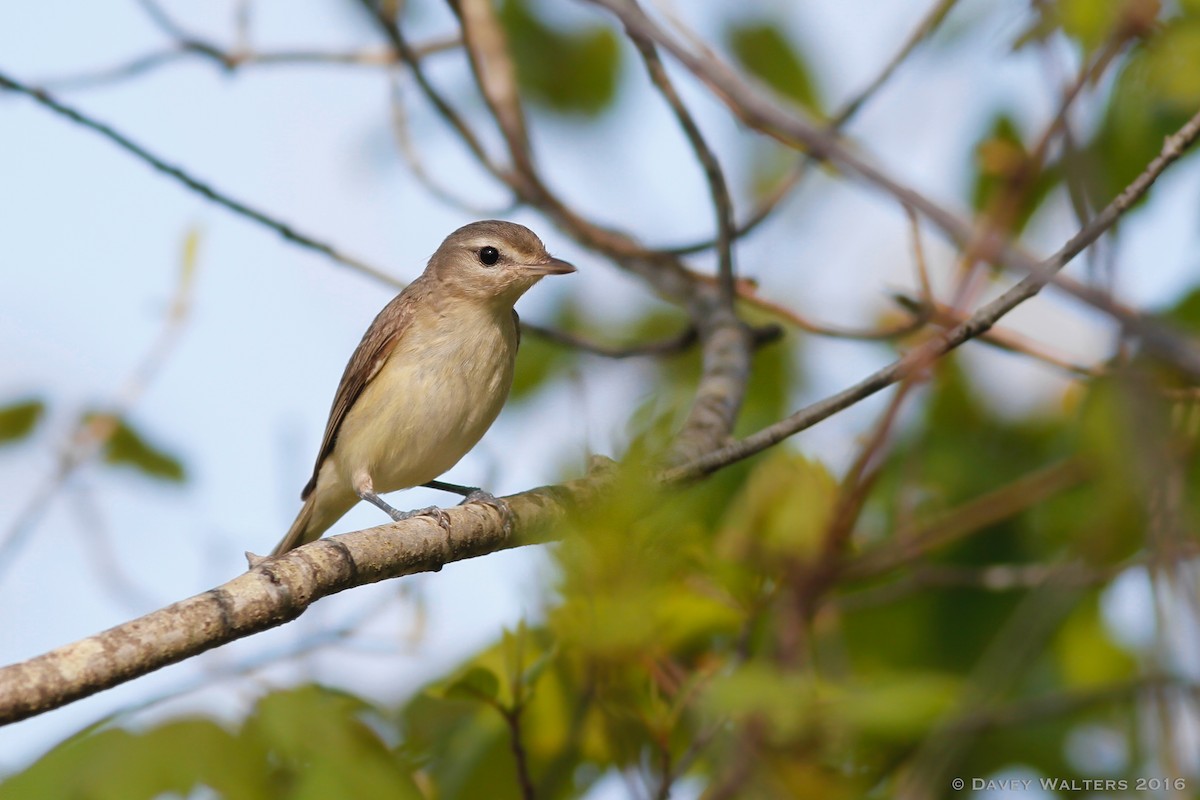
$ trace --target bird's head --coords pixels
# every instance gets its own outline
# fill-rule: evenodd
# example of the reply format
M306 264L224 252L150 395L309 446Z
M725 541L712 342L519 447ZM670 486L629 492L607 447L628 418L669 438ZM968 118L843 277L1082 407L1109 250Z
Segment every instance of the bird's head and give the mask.
M469 224L455 231L446 238L431 258L426 271L428 275L458 295L493 300L510 305L544 276L570 273L576 271L573 265L549 255L540 239L529 229L516 223L494 220L486 220Z

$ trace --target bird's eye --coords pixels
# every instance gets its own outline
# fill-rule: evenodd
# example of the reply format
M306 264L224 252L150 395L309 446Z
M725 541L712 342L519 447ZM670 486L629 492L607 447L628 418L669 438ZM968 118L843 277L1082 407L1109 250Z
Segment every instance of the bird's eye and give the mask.
M493 266L499 261L500 254L496 247L486 246L479 250L479 258L482 263L487 266Z

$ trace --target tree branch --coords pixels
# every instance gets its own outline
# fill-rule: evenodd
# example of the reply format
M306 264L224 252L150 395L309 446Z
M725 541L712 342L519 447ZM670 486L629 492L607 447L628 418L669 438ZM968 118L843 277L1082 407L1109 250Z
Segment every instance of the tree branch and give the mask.
M834 132L823 128L777 104L719 60L692 52L644 13L635 0L589 0L612 13L627 27L650 39L670 53L709 88L743 123L789 146L805 149L818 159L832 162L862 181L888 194L905 207L921 214L958 245L977 244L976 257L1020 270L1039 287L1053 278L1053 274L1103 234L1141 197L1166 166L1175 161L1200 133L1200 113L1166 141L1159 157L1061 250L1042 262L996 235L979 242L975 226L902 183L842 143ZM1140 337L1145 346L1193 377L1200 377L1200 352L1192 343L1164 325L1137 314L1129 314L1103 292L1064 283L1059 288L1117 319L1127 331Z
M1059 270L1111 225L1146 192L1157 178L1200 134L1200 113L1196 113L1178 132L1166 139L1161 152L1134 181L1093 220L1068 241L1058 252L1032 267L1027 276L994 300L984 305L960 324L919 346L851 387L811 405L739 441L713 451L669 471L662 477L669 482L693 478L761 451L888 387L956 348L988 331L1000 318L1041 291ZM1157 339L1161 355L1172 354L1171 361L1194 376L1200 376L1200 352L1191 341L1166 333L1165 338ZM1139 331L1148 345L1158 327L1142 324Z
M724 175L716 155L706 141L696 122L673 85L652 41L632 30L627 30L628 35L641 54L651 80L670 107L703 169L708 185L716 219L717 232L715 242L718 255L718 284L723 300L727 306L732 306L736 293L733 253L733 241L735 233L733 205Z
M29 86L0 72L0 88L24 95L73 122L98 134L163 174L173 178L212 202L275 231L288 241L323 254L335 261L393 286L404 285L393 276L360 260L345 254L333 246L298 231L291 226L264 212L233 198L177 166L170 164L112 127L60 102L43 90Z
M545 540L552 525L560 521L568 508L590 506L609 483L610 471L599 461L587 477L559 485L538 488L505 498L514 514L513 534L508 532L498 509L474 503L446 510L451 529L446 533L432 518L422 517L325 538L263 563L223 585L40 656L0 669L0 725L28 718L114 686L215 647L295 619L315 601L350 588L410 574L440 570L444 564Z

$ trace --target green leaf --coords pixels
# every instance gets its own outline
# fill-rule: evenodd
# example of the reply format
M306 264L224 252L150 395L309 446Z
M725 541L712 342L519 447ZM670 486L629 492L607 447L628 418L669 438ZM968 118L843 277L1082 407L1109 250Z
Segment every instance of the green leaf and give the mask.
M782 96L813 112L820 112L820 101L807 66L801 56L776 25L765 21L735 24L726 31L726 38L732 54L744 68Z
M914 671L860 678L848 691L840 693L835 711L842 721L861 734L879 740L905 743L922 737L940 719L951 711L961 688L960 682L951 675Z
M186 477L185 469L179 459L149 441L125 419L117 419L115 423L115 427L105 445L104 452L104 462L117 466L130 466L150 477L177 483L183 482ZM93 423L105 415L100 412L88 412L84 418L85 423Z
M1194 335L1200 335L1200 288L1193 288L1170 308L1162 314L1162 318L1182 330Z
M36 399L29 399L11 404L0 408L0 443L13 442L25 438L33 431L45 410L45 405L43 401Z
M449 685L444 691L444 697L451 698L481 700L487 702L494 702L498 694L500 686L499 680L496 674L490 670L483 667L476 666L471 668L461 677Z
M527 91L531 99L557 112L595 115L610 105L615 95L620 64L617 38L610 28L595 26L569 32L556 29L537 15L528 0L505 0L499 15L506 31L520 86Z
M805 560L817 551L830 520L839 491L837 481L823 465L787 450L779 450L755 467L743 488L730 505L724 519L718 545L719 553L738 560L752 559L765 565L781 565L781 556L785 561Z
M168 722L138 733L117 729L102 730L68 740L0 785L0 798L7 800L78 797L99 800L134 800L173 796L187 796L203 787L229 800L256 800L269 796L264 768L265 752L247 746L220 725L208 720L186 719Z
M1068 686L1074 688L1098 686L1126 679L1137 673L1137 664L1133 656L1116 645L1106 629L1094 595L1092 601L1081 603L1072 613L1059 632L1054 648L1059 667Z
M715 679L704 697L704 705L718 716L727 716L736 721L755 719L766 723L773 740L781 742L794 742L817 733L825 717L820 708L821 683L811 675L795 672L786 672L771 664L760 662L751 662Z
M1065 34L1079 42L1086 50L1091 51L1098 47L1108 39L1122 20L1125 8L1130 3L1126 0L1059 0L1053 7L1053 17Z
M989 211L1000 216L993 217L995 222L1009 226L1013 232L1021 232L1050 192L1060 182L1060 170L1042 168L1037 174L1032 174L1035 165L1022 140L1013 118L1005 112L995 118L989 131L977 146L975 152L975 177L971 195L972 206L976 212Z
M396 756L364 718L373 713L373 708L363 700L350 694L318 686L304 686L296 689L272 693L262 698L243 727L242 736L247 745L267 751L260 767L267 770L275 787L287 787L284 796L298 800L323 800L327 798L383 797L416 800L422 796L413 781L408 764Z
M1160 151L1165 137L1173 133L1190 117L1200 100L1200 19L1180 18L1165 24L1161 32L1134 51L1116 79L1105 113L1104 120L1090 146L1092 159L1103 196L1097 199L1104 201L1115 196L1137 176Z

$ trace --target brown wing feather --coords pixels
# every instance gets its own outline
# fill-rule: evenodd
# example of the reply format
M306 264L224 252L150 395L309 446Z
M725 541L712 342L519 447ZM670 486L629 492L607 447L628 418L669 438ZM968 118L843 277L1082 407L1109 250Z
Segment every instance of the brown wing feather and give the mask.
M321 446L314 466L313 475L301 493L301 499L305 501L315 488L321 467L325 459L335 447L339 429L349 411L370 381L377 375L398 341L410 324L413 312L413 300L422 292L418 282L414 282L383 308L366 331L347 364L334 398Z

